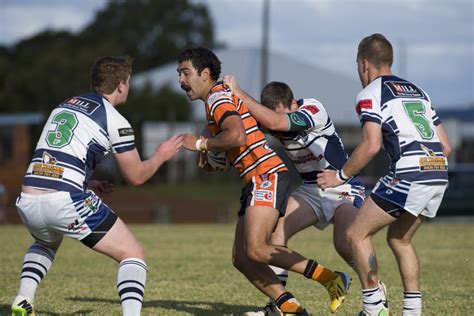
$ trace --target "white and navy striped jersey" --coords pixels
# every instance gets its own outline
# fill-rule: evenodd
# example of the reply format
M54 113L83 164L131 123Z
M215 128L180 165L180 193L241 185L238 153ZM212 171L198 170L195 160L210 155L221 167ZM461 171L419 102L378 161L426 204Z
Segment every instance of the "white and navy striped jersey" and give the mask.
M356 108L361 124L370 121L381 125L383 140L383 147L390 157L391 165L387 176L395 179L424 184L436 184L447 183L447 160L443 153L441 144L435 129L441 122L432 106L430 98L421 88L410 82L395 76L383 76L374 80L358 94Z
M290 131L286 132L271 132L272 135L279 139L285 149L286 153L305 183L316 183L317 172L318 173L325 169L340 170L348 158L343 145L327 112L323 105L315 99L301 99L297 101L299 106L298 110L288 114L290 125Z
M85 184L90 178L95 167L108 152L120 153L135 149L133 129L127 120L101 95L94 93L68 98L52 111L45 125L30 164L26 173L23 184L29 186L71 192L84 192Z

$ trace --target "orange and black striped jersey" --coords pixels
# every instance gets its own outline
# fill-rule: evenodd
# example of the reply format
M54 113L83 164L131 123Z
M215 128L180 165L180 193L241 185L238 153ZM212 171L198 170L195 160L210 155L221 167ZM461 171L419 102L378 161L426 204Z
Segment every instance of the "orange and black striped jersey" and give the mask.
M285 164L269 146L264 135L259 129L256 121L251 115L244 103L228 89L223 86L222 82L217 82L212 88L209 95L206 100L205 104L208 123L208 127L213 136L217 135L221 130L220 126L227 117L233 115L240 115L246 132L246 143L244 146L233 148L226 153L227 157L238 171L240 176L245 183L249 182L253 176L269 173L281 172L287 170Z

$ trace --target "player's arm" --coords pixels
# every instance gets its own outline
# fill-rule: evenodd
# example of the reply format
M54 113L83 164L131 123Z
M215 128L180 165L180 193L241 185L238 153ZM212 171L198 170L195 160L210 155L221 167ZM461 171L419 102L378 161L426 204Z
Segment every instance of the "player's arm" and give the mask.
M366 166L380 150L382 141L381 125L377 123L369 121L366 121L363 126L362 131L362 141L355 149L340 171L331 170L327 169L320 173L317 180L319 186L323 189L340 185L355 175L360 172L360 170Z
M234 94L244 102L254 118L264 127L270 130L277 131L289 131L290 127L289 116L286 114L276 112L266 107L259 103L244 91L240 87L236 78L232 75L226 75L223 79L224 82Z
M450 154L452 150L452 147L447 134L445 130L442 125L443 124L440 124L435 127L438 137L440 140L442 147L443 152L446 158L447 157L450 155Z
M142 184L154 175L157 170L163 165L163 163L170 159L175 155L182 144L182 136L174 136L159 145L153 154L149 159L142 161L136 148L122 153L116 153L115 156L117 162L121 173L125 180L134 186Z
M195 135L189 134L183 134L183 145L186 149L194 151L206 151L210 150L215 151L227 151L236 147L244 146L246 142L246 132L242 121L239 115L228 115L220 124L221 132L215 136L210 138L198 139Z

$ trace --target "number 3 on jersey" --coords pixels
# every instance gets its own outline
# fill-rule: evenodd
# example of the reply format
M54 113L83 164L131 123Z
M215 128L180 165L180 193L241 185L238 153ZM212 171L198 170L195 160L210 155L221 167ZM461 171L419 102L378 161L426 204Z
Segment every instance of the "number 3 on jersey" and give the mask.
M73 136L73 132L78 124L77 116L73 113L65 111L62 111L54 116L51 123L56 124L56 128L54 130L50 130L47 134L46 140L49 146L56 148L61 148L69 144Z
M426 111L424 106L422 102L418 102L414 101L415 102L403 102L403 105L410 119L415 126L418 132L423 139L432 139L433 137L434 133L430 126L428 119L424 115Z

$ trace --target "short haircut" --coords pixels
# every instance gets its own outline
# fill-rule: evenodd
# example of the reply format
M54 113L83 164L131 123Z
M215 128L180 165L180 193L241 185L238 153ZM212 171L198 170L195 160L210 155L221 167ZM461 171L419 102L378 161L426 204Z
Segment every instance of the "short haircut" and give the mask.
M221 63L217 56L209 49L205 47L195 47L186 49L180 52L178 56L178 63L186 61L191 61L200 76L202 71L206 68L210 70L211 77L214 81L218 80L221 73Z
M261 103L265 106L273 110L275 110L277 106L281 103L285 107L289 109L291 108L292 101L294 100L294 96L292 90L286 83L273 81L269 83L262 89L261 96Z
M132 66L133 60L128 56L105 56L97 59L92 68L91 75L91 90L100 94L111 94L116 89L120 82L126 82L132 72Z
M358 49L357 60L366 59L376 67L379 68L383 66L387 66L391 67L393 62L393 49L391 43L382 35L377 33L366 37L359 43Z

